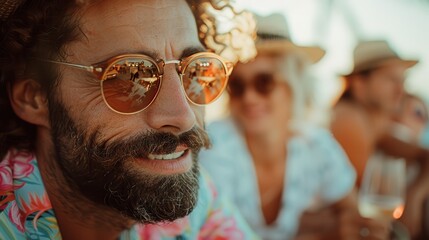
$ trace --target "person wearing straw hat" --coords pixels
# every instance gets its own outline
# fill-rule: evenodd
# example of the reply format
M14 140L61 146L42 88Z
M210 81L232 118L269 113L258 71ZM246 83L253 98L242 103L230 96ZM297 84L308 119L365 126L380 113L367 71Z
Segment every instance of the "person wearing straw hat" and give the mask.
M216 23L210 22L218 14L228 11L231 22L237 15L245 25L254 23L249 13L238 12L229 4L220 6L214 1L183 0L173 1L102 0L6 0L0 2L0 113L0 239L98 239L109 240L126 239L258 239L232 205L216 194L207 172L199 170L197 155L200 149L210 145L203 123L204 106L219 97L225 88L234 63L208 50L202 35L216 37ZM254 30L236 25L243 37L253 38ZM241 52L239 46L228 50L230 57L235 52ZM138 72L138 80L131 77L133 72ZM228 46L228 42L216 42L220 45Z
M361 41L354 50L354 67L351 73L344 76L346 83L346 88L335 107L331 125L332 132L347 154L357 173L357 186L360 186L367 162L374 156L377 151L381 151L388 155L405 158L410 163L420 165L420 171L416 181L410 185L407 191L406 205L401 220L408 229L409 235L414 238L420 233L422 225L422 209L425 199L429 194L427 185L429 178L429 151L415 142L411 141L409 133L394 123L394 117L398 112L404 93L405 74L407 70L417 64L417 60L404 60L383 40Z
M392 49L386 41L382 40L375 40L373 41L363 41L358 44L354 51L354 66L352 72L344 76L346 84L346 88L335 107L332 121L331 128L336 138L343 147L357 172L357 186L361 182L366 163L375 150L380 141L389 131L392 119L398 107L404 91L405 71L416 64L417 60L404 60Z
M200 156L202 163L211 174L220 193L226 195L232 199L251 226L264 239L324 238L329 239L346 239L353 236L360 237L361 227L366 229L365 236L374 239L383 239L387 234L387 227L372 220L361 218L357 213L353 200L355 173L342 149L327 130L311 124L306 113L312 94L305 83L310 82L310 67L324 56L324 50L318 47L306 47L297 45L292 42L288 31L285 17L279 13L262 17L257 15L257 58L250 62L237 65L231 74L228 85L230 117L210 124L208 130L213 145L212 149L201 151ZM300 227L300 219L304 211L310 208L316 209L332 207L332 211L325 211L323 216L315 214L305 220L305 227Z

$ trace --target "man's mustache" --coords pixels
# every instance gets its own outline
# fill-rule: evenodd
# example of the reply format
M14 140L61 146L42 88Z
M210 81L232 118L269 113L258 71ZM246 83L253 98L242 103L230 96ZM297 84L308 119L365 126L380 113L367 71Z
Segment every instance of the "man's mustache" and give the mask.
M206 132L199 127L195 126L190 130L179 135L167 132L159 132L151 131L131 138L126 140L121 140L114 142L98 144L96 144L98 149L93 149L99 157L101 155L110 156L114 155L129 158L146 158L150 154L168 154L174 152L178 146L184 146L197 153L202 148L210 148L210 141Z

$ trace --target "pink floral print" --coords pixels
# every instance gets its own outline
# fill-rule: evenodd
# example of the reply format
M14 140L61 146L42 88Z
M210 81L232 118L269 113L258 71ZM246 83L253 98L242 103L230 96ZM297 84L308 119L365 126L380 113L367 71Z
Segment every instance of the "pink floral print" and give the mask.
M31 153L12 149L0 163L0 238L11 239L61 239L59 228L48 196L44 187L35 156ZM218 198L218 194L213 184L206 173L202 170L200 182L200 196L203 200L203 205L195 208L191 215L173 222L147 225L137 224L129 230L124 231L121 236L132 236L133 240L199 239L219 240L226 239L255 239L252 232L233 208L229 208Z
M21 179L30 175L34 170L34 166L30 162L34 157L33 155L27 152L17 150L13 149L7 153L6 157L0 162L0 194L2 195L9 191L15 190L23 186L25 184L23 183L13 186L13 180Z
M204 225L200 232L198 239L205 240L221 240L232 239L237 240L244 239L244 235L238 226L235 219L231 216L226 215L219 209L218 209L210 213L208 220Z
M189 226L189 219L190 218L186 217L185 218L179 219L173 222L156 224L145 225L141 225L138 227L138 231L139 235L142 239L155 240L160 240L164 238L162 237L172 237L177 236L184 232L186 226Z
M11 204L10 210L8 214L8 216L10 220L16 227L20 232L24 232L24 225L22 221L21 220L21 213L16 203L16 201L12 201Z

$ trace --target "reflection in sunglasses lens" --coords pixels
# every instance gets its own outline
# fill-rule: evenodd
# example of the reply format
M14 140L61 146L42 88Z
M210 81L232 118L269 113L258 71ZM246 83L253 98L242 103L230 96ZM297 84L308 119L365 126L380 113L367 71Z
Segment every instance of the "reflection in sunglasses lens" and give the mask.
M205 57L195 59L189 62L188 66L186 66L183 75L183 84L186 94L190 101L197 104L207 104L212 102L218 98L222 92L226 85L227 79L226 70L222 63L216 58Z
M101 80L103 97L110 108L118 112L125 113L134 113L142 110L149 106L154 100L159 90L161 80L157 64L152 60L141 58L128 58L116 61L109 66L103 76ZM200 57L192 60L185 66L182 78L185 92L189 100L196 104L207 104L212 102L218 98L221 94L226 85L228 77L226 70L223 64L219 59L211 57Z
M122 113L131 113L139 111L149 106L156 96L160 85L160 80L157 65L153 62L149 60L141 58L131 58L129 59L123 59L111 64L103 77L102 83L103 95L107 103L112 109Z

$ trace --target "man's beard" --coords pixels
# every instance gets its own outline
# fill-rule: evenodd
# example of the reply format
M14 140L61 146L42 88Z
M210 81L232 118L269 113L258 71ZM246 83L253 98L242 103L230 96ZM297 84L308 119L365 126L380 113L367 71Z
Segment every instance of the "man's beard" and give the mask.
M71 190L79 191L85 197L97 204L101 204L116 209L128 218L144 223L154 223L164 221L171 221L185 216L191 213L196 204L198 196L198 184L199 170L197 160L197 155L201 147L208 147L209 143L208 137L205 131L197 127L178 136L164 132L150 132L122 140L108 142L100 139L101 134L98 129L92 132L86 131L84 126L76 124L71 118L63 105L54 99L50 99L50 117L54 147L55 157ZM186 145L192 152L193 164L191 170L182 174L168 175L157 175L135 167L132 163L135 158L147 158L148 154L163 154L173 152L180 145Z

